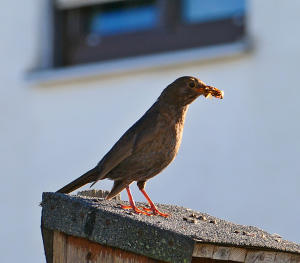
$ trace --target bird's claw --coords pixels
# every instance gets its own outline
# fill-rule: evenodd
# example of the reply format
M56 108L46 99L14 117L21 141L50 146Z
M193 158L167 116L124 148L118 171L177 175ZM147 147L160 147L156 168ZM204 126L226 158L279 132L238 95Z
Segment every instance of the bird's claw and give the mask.
M159 211L156 207L150 208L146 207L142 207L143 210L148 212L152 212L152 215L158 215L164 217L168 217L169 215L170 214L166 214Z
M143 210L149 212L153 211L149 208L145 207L141 207L142 209Z
M131 209L137 214L142 214L150 216L154 215L152 214L150 214L145 211L142 210L135 206L130 206L132 205L127 206L125 205L121 205L121 208L126 210Z
M158 215L164 217L168 217L169 215L170 214L166 214L159 211L156 207L152 208L145 207L141 207L141 209L135 206L127 205L121 205L121 208L125 210L127 210L132 209L135 213L140 214L148 215L149 216ZM153 213L148 213L151 212Z

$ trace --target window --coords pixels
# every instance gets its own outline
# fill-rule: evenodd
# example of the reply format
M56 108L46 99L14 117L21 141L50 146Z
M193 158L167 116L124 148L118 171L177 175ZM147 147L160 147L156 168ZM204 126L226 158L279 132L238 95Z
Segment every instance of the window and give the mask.
M93 0L56 0L55 15L55 66L62 66L136 56L212 45L235 42L241 40L245 34L245 0L129 0L125 1Z

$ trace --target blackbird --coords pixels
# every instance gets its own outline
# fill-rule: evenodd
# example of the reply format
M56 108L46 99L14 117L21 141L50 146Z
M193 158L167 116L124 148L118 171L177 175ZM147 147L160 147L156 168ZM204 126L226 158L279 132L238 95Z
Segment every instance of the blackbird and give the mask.
M169 215L163 213L158 210L144 190L146 181L159 173L171 163L177 154L181 142L185 118L186 113L190 104L202 94L206 97L211 96L222 99L223 97L223 92L213 87L208 86L201 81L194 77L186 76L177 79L163 90L161 94L156 101L144 115L130 128L123 135L95 167L56 192L63 193L69 193L88 183L92 183L92 187L98 180L109 179L114 181L112 189L106 198L109 200L126 188L128 194L130 206L121 206L125 209L133 209L134 212L149 215L158 215L166 217ZM137 208L130 192L129 185L136 180L139 189L148 201L150 208Z

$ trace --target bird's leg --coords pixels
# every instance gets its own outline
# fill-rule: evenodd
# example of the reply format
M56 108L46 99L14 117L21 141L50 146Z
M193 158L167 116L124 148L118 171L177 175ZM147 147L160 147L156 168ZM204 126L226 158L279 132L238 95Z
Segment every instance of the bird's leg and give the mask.
M168 217L169 215L170 214L166 214L159 211L154 204L150 198L147 194L143 188L142 190L140 190L143 194L147 200L151 208L149 208L151 209L147 208L144 210L151 211L152 211L154 215L159 215L164 217Z
M150 209L145 207L144 206L143 210L148 211L153 211L151 212L155 215L159 215L164 217L168 217L169 215L170 214L166 214L159 211L154 204L144 189L145 183L146 182L142 182L140 180L137 184L139 188L139 189L145 197L148 202L150 206Z
M144 211L143 211L136 207L136 206L130 191L129 186L127 186L126 189L128 195L130 206L121 205L121 208L124 209L130 209L134 210L135 213L139 214L143 214L151 216L149 215L152 215L148 213Z

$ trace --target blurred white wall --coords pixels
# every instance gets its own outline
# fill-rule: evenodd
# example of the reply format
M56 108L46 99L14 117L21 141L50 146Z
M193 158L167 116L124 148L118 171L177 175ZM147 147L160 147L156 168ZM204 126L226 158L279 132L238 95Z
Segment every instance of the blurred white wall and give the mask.
M248 33L254 44L254 49L246 54L230 58L186 63L179 65L105 76L76 81L59 82L55 84L34 84L25 80L27 72L38 65L43 21L42 11L44 2L36 0L27 0L25 5L16 9L14 1L6 1L0 11L0 80L0 116L1 199L1 262L12 262L12 254L15 261L40 262L44 261L40 231L40 215L41 209L38 205L43 191L54 191L94 166L130 125L141 116L159 95L163 88L180 75L193 75L226 92L224 101L200 98L189 108L182 146L176 159L165 171L148 182L147 187L149 194L155 202L176 204L194 209L241 224L254 225L273 233L275 232L292 241L300 242L300 210L299 206L300 188L300 113L299 100L300 38L300 2L296 0L249 0ZM112 182L99 182L95 187L109 189ZM131 185L136 200L143 200L136 187Z

